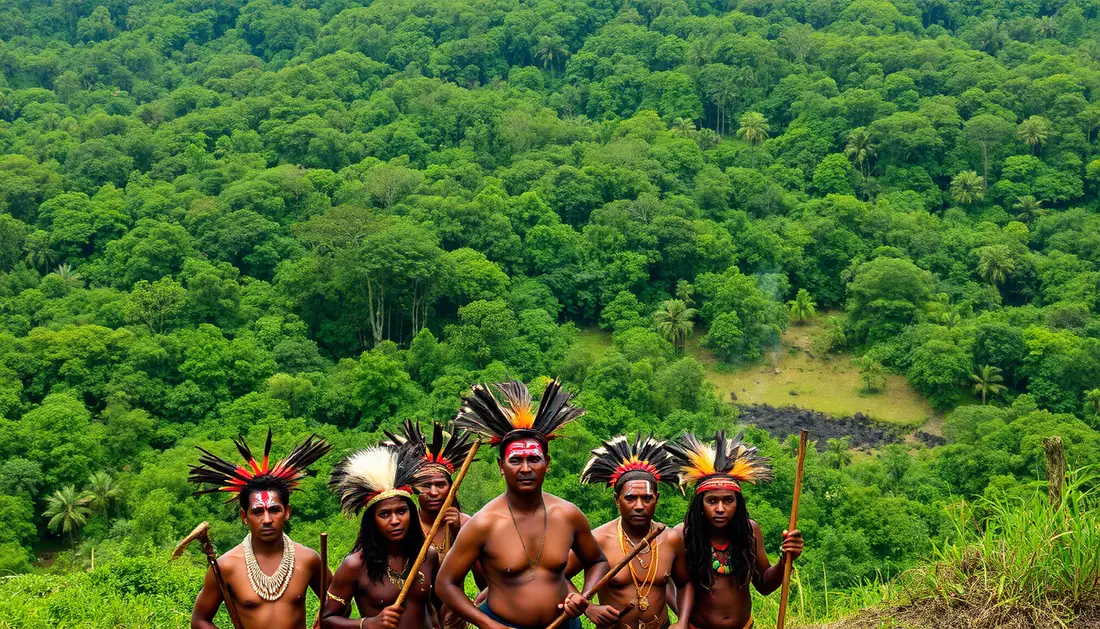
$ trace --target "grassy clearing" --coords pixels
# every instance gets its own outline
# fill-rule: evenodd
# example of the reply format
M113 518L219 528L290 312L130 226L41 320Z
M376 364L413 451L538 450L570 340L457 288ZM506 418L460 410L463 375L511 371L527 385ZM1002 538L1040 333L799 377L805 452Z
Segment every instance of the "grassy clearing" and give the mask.
M858 367L852 364L853 355L842 353L819 358L810 353L814 339L824 331L820 324L824 317L818 317L815 321L802 325L793 325L783 334L780 347L768 353L762 362L732 371L726 370L709 350L698 346L698 336L689 340L687 350L708 367L711 380L723 397L734 391L740 403L780 406L794 405L833 415L852 415L858 411L879 421L917 427L933 417L934 411L901 375L888 375L885 391L866 394Z
M720 363L713 353L699 345L700 333L688 339L685 350L707 368L709 378L723 399L728 400L730 391L736 393L739 403L779 406L793 405L833 415L849 416L859 412L883 422L915 427L927 424L925 429L938 435L938 423L933 410L918 392L900 375L888 375L885 391L869 394L864 392L858 368L852 365L852 354L834 354L824 358L813 356L809 351L816 336L824 331L820 324L825 318L820 315L815 321L802 326L792 325L783 335L780 347L770 353L759 363L732 370ZM610 334L596 328L578 330L576 346L585 349L596 361L611 349Z

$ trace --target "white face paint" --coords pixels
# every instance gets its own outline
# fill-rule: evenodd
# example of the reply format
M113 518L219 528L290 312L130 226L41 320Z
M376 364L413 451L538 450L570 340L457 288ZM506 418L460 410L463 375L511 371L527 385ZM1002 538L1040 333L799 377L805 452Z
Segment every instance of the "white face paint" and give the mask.
M277 493L270 491L260 491L252 493L251 509L269 509L274 505L277 497Z

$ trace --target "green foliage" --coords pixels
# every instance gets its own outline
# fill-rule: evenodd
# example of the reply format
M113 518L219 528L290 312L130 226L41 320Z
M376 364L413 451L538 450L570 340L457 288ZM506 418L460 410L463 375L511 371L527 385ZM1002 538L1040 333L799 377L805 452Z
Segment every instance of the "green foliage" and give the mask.
M598 520L611 514L604 493L574 483L587 451L613 432L645 430L666 438L733 425L737 411L711 390L704 365L676 350L697 340L727 364L759 361L788 325L842 306L817 354L852 348L870 389L889 371L903 375L945 412L948 444L911 454L893 448L861 461L812 456L804 505L809 546L799 585L801 618L829 616L840 587L852 601L875 594L856 586L909 567L945 529L938 506L1036 476L1039 438L1062 433L1075 460L1093 457L1100 397L1100 220L1097 216L1097 27L1088 8L957 2L913 8L867 2L791 4L511 2L207 2L134 0L129 3L9 3L0 12L0 486L0 570L51 572L6 581L0 624L19 617L21 626L178 626L199 579L199 565L166 568L159 563L164 545L206 518L227 543L240 532L215 500L191 498L184 479L196 445L231 454L228 438L275 428L279 452L313 431L327 436L341 453L377 441L379 430L405 418L452 419L462 394L475 381L562 376L590 413L555 460L550 485ZM771 551L790 501L791 454L758 430L749 433L777 463L781 482L750 495ZM302 534L345 527L323 485L326 460L294 500ZM467 506L475 509L500 486L481 466ZM659 512L670 521L683 515L684 501L667 494ZM1008 407L958 405L966 391ZM88 545L97 549L97 572L81 573ZM590 342L596 325L613 332L612 341ZM49 569L39 559L67 546Z

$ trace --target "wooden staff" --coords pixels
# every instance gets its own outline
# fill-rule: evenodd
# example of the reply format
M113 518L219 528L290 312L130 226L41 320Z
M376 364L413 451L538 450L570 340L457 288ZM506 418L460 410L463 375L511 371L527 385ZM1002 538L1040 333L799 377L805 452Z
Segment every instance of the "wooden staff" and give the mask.
M414 577L418 572L425 559L432 542L444 519L446 511L450 508L457 494L458 487L467 473L480 445L480 441L475 441L452 484L443 504L438 513L429 532L426 537L418 555L412 566L408 576L394 604L396 606L402 606L411 588L418 580Z
M665 528L664 524L659 524L639 543L614 566L589 590L581 595L587 600L591 600L600 590L604 588L611 579L622 570L646 547L663 532ZM568 614L563 611L546 629L556 629L568 620Z
M320 605L318 611L316 624L319 625L324 607L327 601L327 593L329 584L327 583L328 567L328 555L327 557L328 535L327 531L320 534L320 557L322 566L322 570L320 580Z
M788 531L796 530L804 464L808 434L807 430L802 429L800 435L796 473L794 488L792 508L790 516ZM784 629L786 612L789 592L793 558L788 554L784 554L782 560L784 565L782 585L777 624L777 629Z

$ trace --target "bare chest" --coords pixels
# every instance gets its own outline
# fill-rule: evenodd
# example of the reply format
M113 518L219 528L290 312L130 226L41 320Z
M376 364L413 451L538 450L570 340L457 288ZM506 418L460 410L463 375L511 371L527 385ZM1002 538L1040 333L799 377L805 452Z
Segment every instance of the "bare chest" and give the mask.
M542 517L517 518L514 523L509 516L496 521L484 549L483 564L486 569L503 577L517 577L535 570L561 574L565 569L574 540L575 533L568 523L549 518L544 527Z

